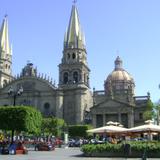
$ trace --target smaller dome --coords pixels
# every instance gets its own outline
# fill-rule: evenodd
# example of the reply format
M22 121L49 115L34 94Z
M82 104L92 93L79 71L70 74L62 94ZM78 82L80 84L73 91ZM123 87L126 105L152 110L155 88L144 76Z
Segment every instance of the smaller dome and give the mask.
M126 71L124 70L114 70L112 73L111 72L107 78L107 81L133 81L133 80L132 76Z
M33 67L33 64L29 62L28 62L26 66L22 69L21 76L36 76L37 74L37 69Z
M115 61L115 68L108 76L106 80L104 85L105 87L105 92L107 95L118 93L118 94L121 93L128 93L128 91L132 92L134 95L134 89L135 85L134 80L130 74L125 70L123 69L122 65L122 61L119 56L118 56Z

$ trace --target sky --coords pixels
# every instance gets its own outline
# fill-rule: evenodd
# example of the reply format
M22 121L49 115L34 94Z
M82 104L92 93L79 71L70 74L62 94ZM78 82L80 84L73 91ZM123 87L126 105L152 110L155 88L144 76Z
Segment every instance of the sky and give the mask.
M114 70L114 61L118 55L123 61L123 66L133 77L136 85L135 92L135 96L143 96L150 92L152 101L155 102L159 101L160 97L160 91L159 87L160 81L160 0L78 0L76 4L78 11L81 25L85 34L88 65L91 70L90 77L90 81L91 91L94 86L96 90L104 90L104 82L109 74ZM2 23L5 14L8 14L9 28L9 35L13 50L13 60L12 69L14 75L19 74L24 66L26 65L28 60L34 64L37 68L38 72L46 74L51 77L58 83L58 66L61 62L63 47L64 34L69 22L72 4L73 4L72 0L0 0L0 22Z

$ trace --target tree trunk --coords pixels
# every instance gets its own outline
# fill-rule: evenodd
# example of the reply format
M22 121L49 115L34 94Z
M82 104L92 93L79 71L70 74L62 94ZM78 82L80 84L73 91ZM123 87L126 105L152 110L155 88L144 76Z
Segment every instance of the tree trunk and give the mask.
M12 130L11 133L11 143L13 143L14 134L14 130Z

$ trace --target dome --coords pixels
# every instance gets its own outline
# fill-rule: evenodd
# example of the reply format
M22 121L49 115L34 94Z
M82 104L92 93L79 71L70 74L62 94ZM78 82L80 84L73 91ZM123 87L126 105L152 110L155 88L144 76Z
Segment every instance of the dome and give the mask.
M119 56L118 56L115 61L115 68L108 76L106 80L104 85L105 87L105 92L108 96L109 95L113 93L116 94L116 93L120 94L123 93L127 94L126 93L130 92L134 94L134 86L135 88L134 80L130 74L125 70L123 69L122 65L122 61Z
M111 72L107 78L107 81L133 81L133 79L129 73L127 71L123 70L114 70L113 72L112 70L112 74Z
M21 76L36 76L37 72L37 69L33 67L33 64L29 62L27 64L22 70Z

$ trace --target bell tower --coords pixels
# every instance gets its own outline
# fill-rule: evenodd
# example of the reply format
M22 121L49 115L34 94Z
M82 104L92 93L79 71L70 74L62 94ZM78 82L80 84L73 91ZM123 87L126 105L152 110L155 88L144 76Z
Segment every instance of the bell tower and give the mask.
M69 124L79 124L84 123L85 119L84 115L86 110L92 106L92 97L89 86L89 74L90 70L87 63L87 55L85 43L85 38L80 24L78 12L77 8L74 1L74 3L72 6L71 14L68 26L64 37L63 54L61 62L59 65L59 88L63 93L63 117L65 121Z
M87 54L85 44L85 39L80 23L77 9L75 5L75 3L72 7L72 9L68 27L64 37L64 44L62 61L60 65L59 66L59 86L63 88L65 88L70 86L74 87L73 86L77 87L78 86L84 86L89 87L89 75L90 69L88 68L87 59Z
M0 34L0 88L1 88L10 81L12 80L12 72L11 70L12 66L11 68L12 62L12 52L11 47L9 43L9 39L8 26L8 21L7 16L5 16L1 27Z

